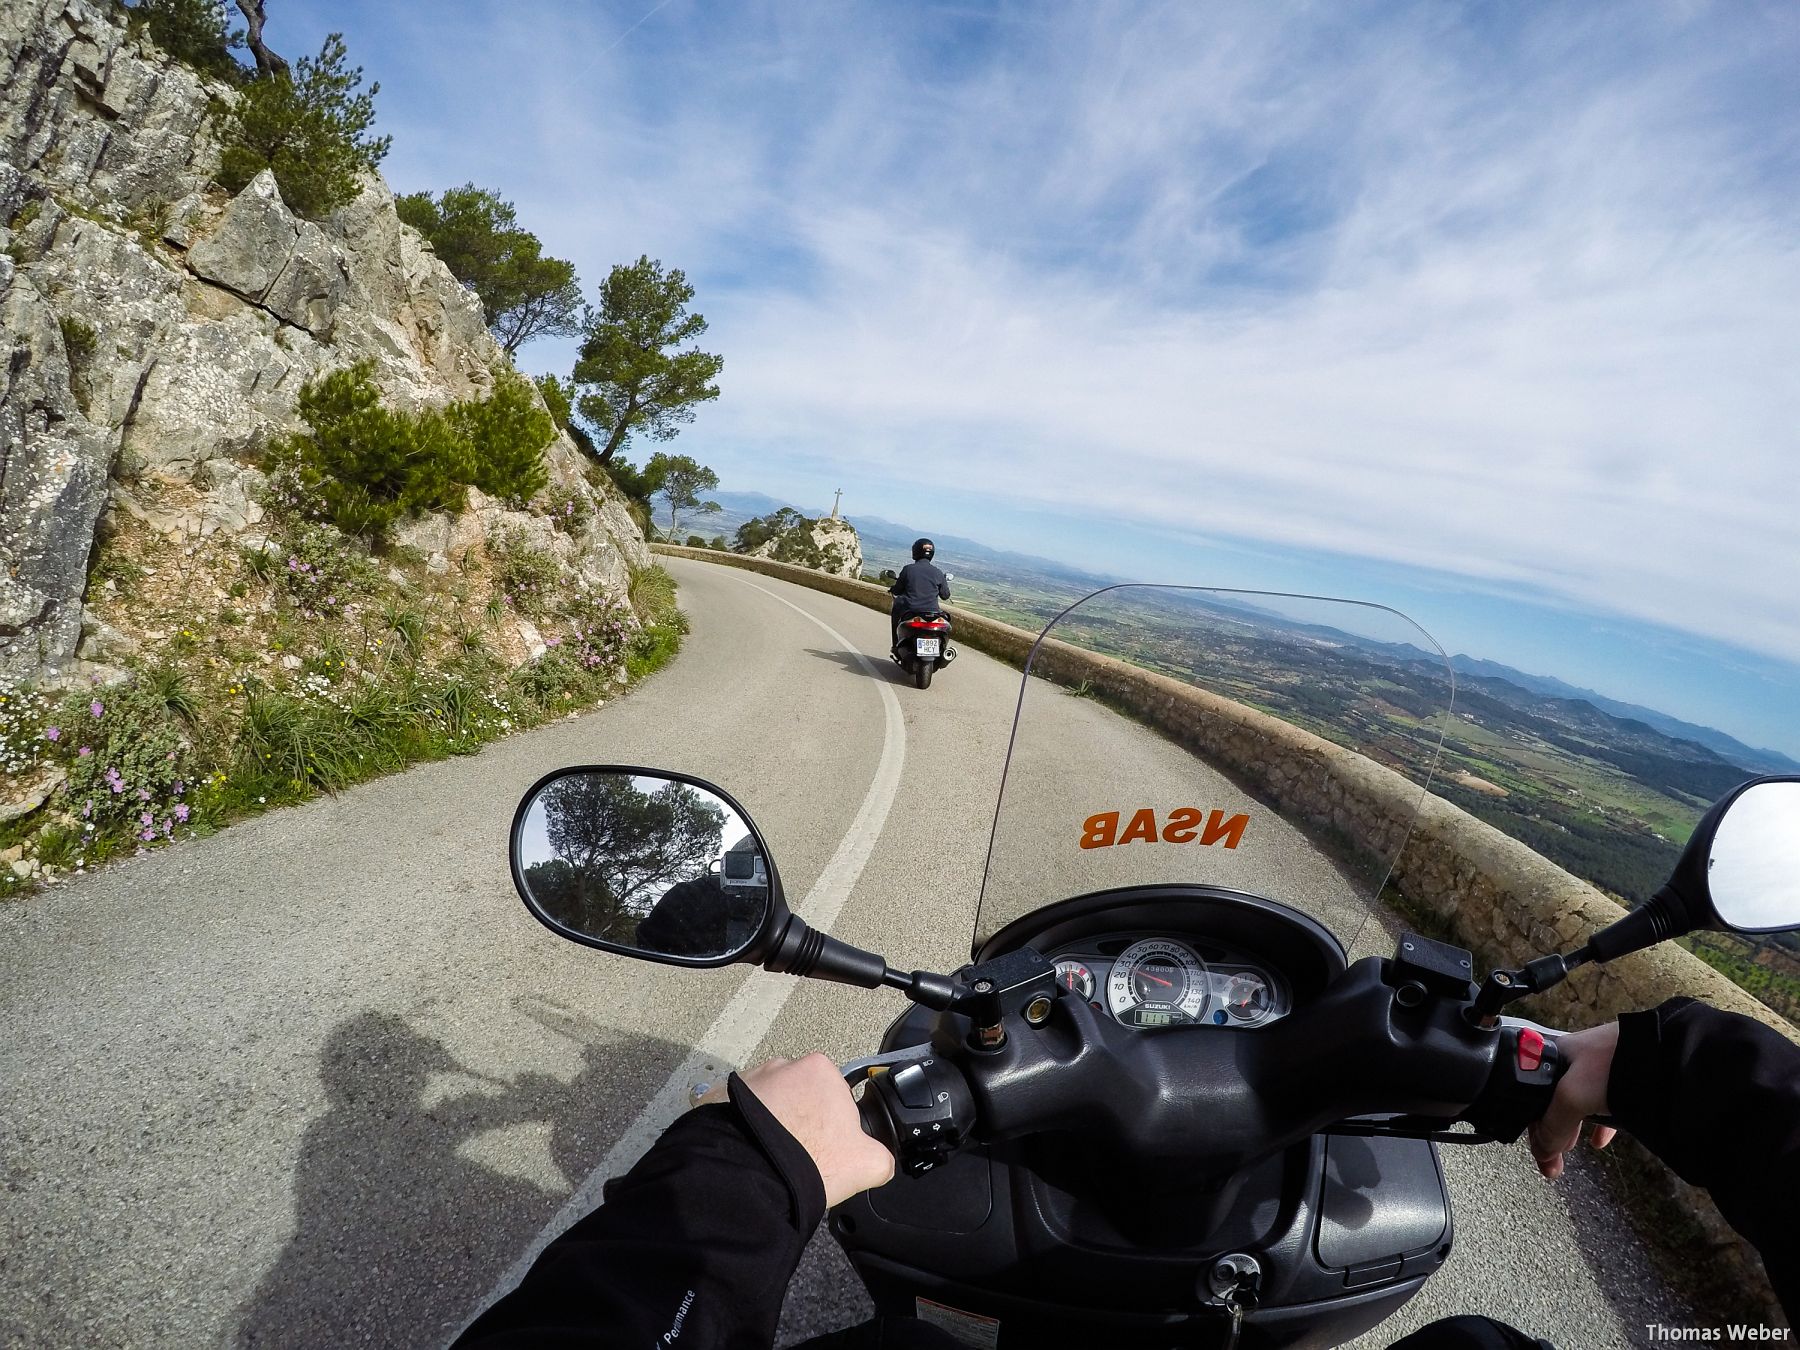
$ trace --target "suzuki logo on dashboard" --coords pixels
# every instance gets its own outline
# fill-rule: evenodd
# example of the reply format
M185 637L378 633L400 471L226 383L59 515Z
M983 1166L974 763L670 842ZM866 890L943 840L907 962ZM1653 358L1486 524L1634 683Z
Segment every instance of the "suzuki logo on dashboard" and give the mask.
M1162 842L1178 844L1197 842L1202 845L1222 844L1229 849L1237 848L1249 823L1249 816L1243 812L1227 816L1223 810L1212 810L1209 815L1198 808L1184 807L1170 811L1159 831L1157 812L1146 806L1133 813L1128 824L1120 831L1121 811L1111 811L1090 816L1083 823L1079 846L1084 849L1106 848L1124 844Z

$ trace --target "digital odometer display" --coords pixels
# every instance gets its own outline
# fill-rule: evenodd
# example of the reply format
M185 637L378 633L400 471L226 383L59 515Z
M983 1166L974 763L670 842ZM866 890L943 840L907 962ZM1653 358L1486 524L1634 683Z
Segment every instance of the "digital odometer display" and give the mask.
M1123 1025L1145 1028L1200 1021L1206 1010L1210 982L1205 968L1192 950L1170 939L1148 939L1133 944L1121 954L1107 978L1107 1003L1113 1015Z

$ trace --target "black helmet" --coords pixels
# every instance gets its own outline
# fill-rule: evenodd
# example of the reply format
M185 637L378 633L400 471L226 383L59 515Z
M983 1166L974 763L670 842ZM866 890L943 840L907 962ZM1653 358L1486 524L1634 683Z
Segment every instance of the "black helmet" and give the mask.
M935 544L928 538L920 538L912 544L912 559L917 560L928 560L932 558L935 552Z

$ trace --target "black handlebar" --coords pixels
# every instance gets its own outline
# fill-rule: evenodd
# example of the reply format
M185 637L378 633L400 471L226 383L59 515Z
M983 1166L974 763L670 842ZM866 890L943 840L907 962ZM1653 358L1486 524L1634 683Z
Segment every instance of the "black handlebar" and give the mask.
M1351 967L1313 1002L1271 1026L1256 1029L1210 1028L1199 1034L1142 1033L1121 1027L1078 998L1058 997L1053 1015L1041 1026L1018 1025L996 1049L977 1049L966 1017L941 1014L934 1035L935 1054L870 1078L860 1108L865 1131L895 1151L902 1169L914 1174L930 1169L971 1136L996 1139L1046 1132L1078 1133L1096 1149L1134 1160L1179 1159L1188 1174L1225 1175L1351 1118L1396 1117L1383 1132L1431 1134L1464 1120L1477 1129L1469 1141L1514 1139L1544 1112L1565 1065L1552 1036L1515 1024L1482 1028L1465 1015L1468 1000L1445 993L1421 999L1396 987L1386 961L1372 957Z

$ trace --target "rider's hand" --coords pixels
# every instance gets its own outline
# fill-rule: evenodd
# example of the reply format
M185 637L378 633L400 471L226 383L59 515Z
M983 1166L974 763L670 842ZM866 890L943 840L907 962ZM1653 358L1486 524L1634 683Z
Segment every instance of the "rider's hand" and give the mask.
M1617 1021L1558 1038L1557 1044L1568 1065L1555 1090L1550 1106L1543 1118L1529 1128L1529 1144L1541 1174L1553 1181L1563 1172L1563 1155L1576 1145L1583 1122L1590 1116L1609 1114L1607 1095L1612 1062L1620 1034ZM1617 1133L1611 1126L1595 1126L1589 1138L1595 1148L1604 1148Z
M894 1159L887 1149L863 1132L856 1104L837 1067L827 1056L816 1052L796 1061L775 1059L740 1074L742 1080L811 1157L820 1172L828 1206L834 1206L862 1191L885 1184L894 1176ZM700 1099L701 1103L726 1100L725 1084L718 1084Z

